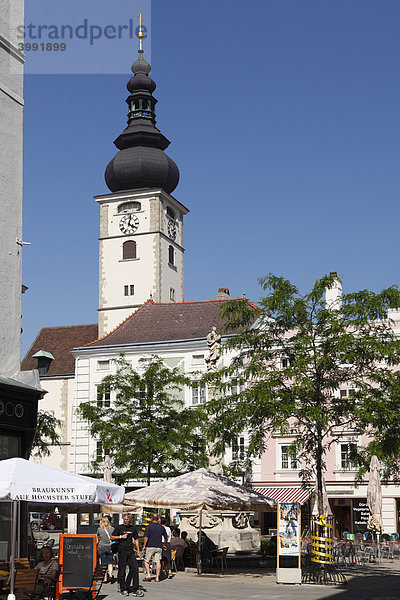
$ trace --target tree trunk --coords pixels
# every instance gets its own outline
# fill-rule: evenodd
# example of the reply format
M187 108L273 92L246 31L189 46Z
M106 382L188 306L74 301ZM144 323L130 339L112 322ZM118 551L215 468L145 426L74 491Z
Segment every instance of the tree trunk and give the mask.
M317 491L317 499L318 511L319 515L324 515L323 496L323 467L322 469L323 461L323 449L320 432L318 432L318 438L316 454L315 461L316 459L316 469Z
M150 486L151 482L151 465L152 464L148 463L147 468L147 475L146 479L147 483L147 486Z

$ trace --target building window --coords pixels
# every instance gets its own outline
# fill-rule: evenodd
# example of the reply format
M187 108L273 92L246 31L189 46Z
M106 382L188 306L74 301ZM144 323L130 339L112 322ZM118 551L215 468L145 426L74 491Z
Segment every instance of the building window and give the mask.
M111 391L109 386L104 387L102 390L100 386L97 386L97 390L96 394L97 398L97 406L100 408L105 408L110 407L111 399Z
M139 202L126 202L124 203L119 205L118 208L118 213L125 213L139 211L141 210L141 203Z
M245 388L244 381L236 378L231 379L231 387L230 385L232 395L237 395L241 393Z
M175 290L174 288L170 288L170 301L175 301Z
M346 470L353 470L357 467L351 459L351 455L357 448L357 444L352 442L340 443L340 463L341 469Z
M245 459L245 448L244 437L238 437L240 438L236 438L232 444L232 460L241 460L241 461Z
M281 361L281 365L282 369L288 368L288 367L292 366L293 362L291 358L282 358Z
M174 249L172 245L169 245L168 250L168 261L170 265L175 265L175 254Z
M123 257L122 255L123 260L133 259L137 258L137 246L135 241L131 240L130 240L123 243Z
M103 459L103 452L102 443L99 441L97 441L96 444L96 460L98 461L102 461Z
M205 361L204 360L204 355L202 354L200 355L192 355L192 365L195 366L200 366L204 365Z
M100 371L104 371L109 370L110 362L109 360L98 360L97 363L97 370Z
M174 219L175 219L175 214L172 208L168 206L166 210L167 215L171 218Z
M294 450L291 446L287 445L283 445L279 448L281 448L281 470L297 470L298 467L297 462L297 458Z
M124 288L124 295L127 296L134 295L134 284L129 284L131 285L125 285Z
M340 398L342 399L349 398L353 398L354 396L354 389L352 388L349 388L345 389L341 389L340 392Z
M192 405L196 405L205 403L206 401L206 390L205 385L201 383L198 381L193 381L192 384Z

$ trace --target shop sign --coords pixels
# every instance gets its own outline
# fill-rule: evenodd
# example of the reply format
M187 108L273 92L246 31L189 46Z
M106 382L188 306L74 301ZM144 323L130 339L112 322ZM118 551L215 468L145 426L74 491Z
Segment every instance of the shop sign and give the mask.
M360 532L362 533L366 531L367 529L370 512L367 503L367 499L353 499L353 531L356 533Z

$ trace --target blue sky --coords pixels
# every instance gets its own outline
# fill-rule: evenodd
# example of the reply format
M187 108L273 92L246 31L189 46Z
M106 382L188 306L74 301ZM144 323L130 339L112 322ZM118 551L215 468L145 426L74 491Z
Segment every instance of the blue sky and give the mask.
M400 55L398 29L400 14L399 0L282 0L218 1L153 0L151 7L151 48L152 76L157 84L157 123L172 144L167 151L180 167L181 179L174 195L191 210L185 221L185 294L187 300L214 298L219 287L229 287L233 296L246 295L257 302L261 292L256 278L270 272L288 277L304 291L324 273L337 269L347 291L363 288L376 290L400 282L398 238L399 223ZM23 297L23 353L41 327L96 322L98 299L98 207L92 196L108 192L103 177L105 167L116 151L112 142L126 125L126 83L138 49L135 40L115 55L115 72L127 74L29 75L25 79L24 239L33 244L24 248L24 284L30 288ZM99 20L109 4L102 0L95 3ZM126 1L126 14L131 16L132 3Z

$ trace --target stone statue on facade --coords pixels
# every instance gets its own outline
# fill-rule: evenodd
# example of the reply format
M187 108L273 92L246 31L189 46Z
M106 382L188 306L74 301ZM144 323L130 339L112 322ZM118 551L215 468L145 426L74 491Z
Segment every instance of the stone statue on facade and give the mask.
M221 335L217 331L214 325L211 330L207 336L207 342L209 351L209 355L206 359L207 369L208 372L215 372L217 369L217 362L220 356L221 352Z
M217 368L217 362L221 354L221 336L217 331L216 327L214 325L207 336L207 342L209 351L209 355L206 359L207 368L207 372L210 373L216 372ZM209 463L207 468L214 473L220 476L223 472L222 465L222 457L216 454L215 449L215 441L208 441L207 445L208 459ZM216 395L215 386L209 385L209 400L215 399ZM214 417L211 416L208 418L212 419Z

